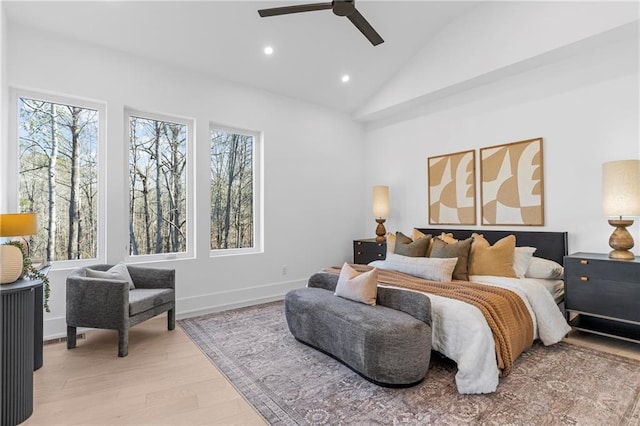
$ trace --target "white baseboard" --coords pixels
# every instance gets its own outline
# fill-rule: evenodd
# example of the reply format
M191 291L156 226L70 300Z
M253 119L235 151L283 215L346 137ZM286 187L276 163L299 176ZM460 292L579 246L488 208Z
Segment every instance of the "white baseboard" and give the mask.
M288 291L306 286L307 279L283 282L264 286L254 287L202 295L195 297L177 299L176 319L182 319L232 309L280 300L282 300Z
M176 318L181 319L248 306L279 300L282 300L288 291L306 286L307 279L301 279L254 287L230 290L176 299ZM43 340L66 338L66 317L50 318L44 321ZM79 334L91 328L78 328Z

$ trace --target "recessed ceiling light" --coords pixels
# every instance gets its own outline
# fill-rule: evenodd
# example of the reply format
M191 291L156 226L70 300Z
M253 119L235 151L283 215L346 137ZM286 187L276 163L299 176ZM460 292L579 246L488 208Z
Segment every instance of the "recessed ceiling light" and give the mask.
M350 76L346 74L341 77L341 81L344 83L346 83L350 80Z
M274 50L271 46L266 46L264 49L264 53L267 55L271 55L273 54Z

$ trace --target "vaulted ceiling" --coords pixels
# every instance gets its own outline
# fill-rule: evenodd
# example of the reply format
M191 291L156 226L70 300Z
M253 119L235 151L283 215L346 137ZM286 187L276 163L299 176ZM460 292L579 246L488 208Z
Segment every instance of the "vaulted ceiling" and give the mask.
M9 1L2 1L9 24L44 30L153 60L194 70L253 87L352 113L364 104L412 58L436 33L453 20L478 5L477 1L378 1L356 0L356 7L386 41L375 47L344 17L339 17L327 10L264 18L259 17L257 9L315 2L314 0L297 2L257 1ZM274 53L268 57L263 51L266 45L273 46ZM344 84L340 78L345 74L350 74L350 81Z

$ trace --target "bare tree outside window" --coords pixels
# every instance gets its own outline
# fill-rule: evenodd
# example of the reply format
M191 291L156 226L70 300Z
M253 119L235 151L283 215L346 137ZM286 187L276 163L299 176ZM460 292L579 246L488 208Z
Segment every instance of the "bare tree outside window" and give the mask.
M21 212L37 212L38 228L37 235L30 237L30 250L32 258L42 258L49 261L97 258L98 202L97 156L99 119L97 110L77 106L20 97L18 101L19 130L19 199Z
M211 128L210 134L211 139L210 159L211 179L211 250L221 249L253 248L255 243L254 204L254 151L255 137Z
M186 174L186 157L187 125L135 116L129 116L129 254L133 256L166 253L180 253L187 251Z

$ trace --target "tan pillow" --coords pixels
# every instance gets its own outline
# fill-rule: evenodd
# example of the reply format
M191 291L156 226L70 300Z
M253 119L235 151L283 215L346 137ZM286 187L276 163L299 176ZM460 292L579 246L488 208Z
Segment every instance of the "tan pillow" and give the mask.
M510 277L517 278L514 268L514 258L516 239L514 235L510 235L501 239L491 246L487 240L481 235L474 233L471 235L474 239L471 248L469 266L469 275L486 275Z
M424 234L424 233L415 228L413 228L411 238L414 241L425 237L429 234Z
M377 282L378 272L376 268L367 272L359 273L347 263L345 262L341 270L334 294L334 295L369 305L376 305L377 291Z
M386 236L387 249L386 254L394 253L396 240L395 234L389 232Z
M436 237L448 244L452 244L457 242L460 240L453 238L453 233L446 233L442 232L440 236Z

